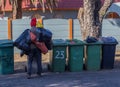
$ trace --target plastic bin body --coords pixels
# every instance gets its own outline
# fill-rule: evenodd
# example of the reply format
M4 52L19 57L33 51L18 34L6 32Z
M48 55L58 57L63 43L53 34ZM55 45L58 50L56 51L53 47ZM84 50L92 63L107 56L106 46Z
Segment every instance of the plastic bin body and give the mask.
M115 56L116 44L103 44L102 49L102 57L101 68L104 69L110 69L114 68L114 62Z
M99 70L100 70L101 58L101 53L102 47L101 49L102 46L100 42L95 42L97 43L90 43L86 44L86 53L85 64L85 68L88 70L96 70L94 71Z
M67 41L68 43L68 67L69 71L74 72L78 72L83 70L83 63L84 49L84 45L82 41L78 40L71 40Z
M13 50L14 52L13 47L13 42L10 40L0 40L0 74L10 74L14 72L14 53Z
M67 53L66 55L66 49L67 45L64 40L60 39L55 39L57 40L53 40L53 45L51 55L52 53L50 61L51 69L53 72L64 72L65 71L66 61L66 57Z
M103 41L102 50L102 55L101 68L104 69L112 69L114 66L115 53L116 49L116 45L118 44L117 40L113 37L103 37L102 36L101 41Z

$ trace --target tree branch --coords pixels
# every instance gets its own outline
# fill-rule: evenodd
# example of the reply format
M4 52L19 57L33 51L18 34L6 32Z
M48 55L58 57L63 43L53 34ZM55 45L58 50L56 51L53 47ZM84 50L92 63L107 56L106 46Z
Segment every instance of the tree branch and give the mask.
M95 0L94 5L95 5L94 8L94 16L93 14L94 17L95 25L99 25L100 22L99 17L99 12L102 6L101 5L101 0Z
M84 15L83 8L80 7L79 9L77 18L79 19L81 25L81 21L82 23L84 19Z
M110 7L114 0L105 0L104 3L99 12L99 19L102 24L102 22L103 18L109 7Z

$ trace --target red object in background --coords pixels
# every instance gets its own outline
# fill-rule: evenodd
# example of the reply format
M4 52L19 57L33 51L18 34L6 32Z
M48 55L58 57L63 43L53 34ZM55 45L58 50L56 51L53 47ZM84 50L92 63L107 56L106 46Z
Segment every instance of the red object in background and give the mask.
M37 22L36 18L32 18L30 23L31 27L36 27L36 22Z

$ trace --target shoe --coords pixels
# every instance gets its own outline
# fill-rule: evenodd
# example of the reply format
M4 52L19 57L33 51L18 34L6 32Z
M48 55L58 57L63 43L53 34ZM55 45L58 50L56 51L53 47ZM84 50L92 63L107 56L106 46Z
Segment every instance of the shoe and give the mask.
M31 79L31 75L28 74L27 77L27 79Z
M41 73L37 73L38 76L41 77Z

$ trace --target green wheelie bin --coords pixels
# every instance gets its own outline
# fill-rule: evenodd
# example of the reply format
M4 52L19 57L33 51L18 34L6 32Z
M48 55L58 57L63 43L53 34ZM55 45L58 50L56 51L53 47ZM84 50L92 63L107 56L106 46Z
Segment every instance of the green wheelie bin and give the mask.
M66 51L67 45L67 44L65 40L61 39L55 39L51 42L53 42L52 50L50 60L50 67L51 71L56 72L64 72L65 70L66 63L67 51L66 53L67 49Z
M14 52L13 41L12 40L4 39L5 40L0 40L0 74L10 74L14 72Z
M100 70L101 60L102 54L101 49L102 51L102 42L98 41L96 42L90 43L86 43L86 47L85 51L86 49L85 56L85 69L88 70L96 70L94 71L99 70Z
M67 40L68 44L68 70L72 72L78 72L83 70L83 64L84 50L84 45L83 41L77 40L78 39L74 39L72 40Z

